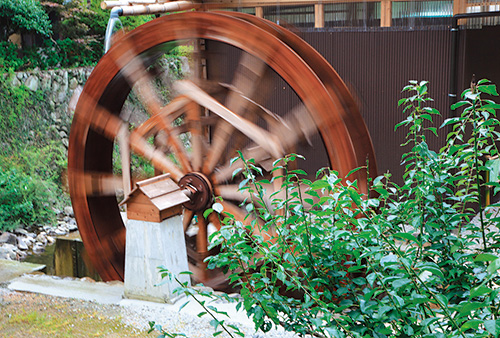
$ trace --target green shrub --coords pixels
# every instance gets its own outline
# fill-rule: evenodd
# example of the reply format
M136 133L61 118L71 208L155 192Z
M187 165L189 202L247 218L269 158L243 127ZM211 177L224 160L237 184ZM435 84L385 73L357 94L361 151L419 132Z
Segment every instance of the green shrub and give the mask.
M484 80L463 93L464 100L454 105L452 109L465 108L457 117L446 120L442 127L450 129L445 147L436 152L428 148L424 131L437 132L431 123L438 111L427 106L427 83L413 81L403 90L410 95L400 101L406 117L396 128L407 127L409 131L405 144L411 150L402 157L405 168L404 183L400 186L390 181L389 173L370 182L371 196L362 195L356 182L331 170L321 170L316 181L309 181L302 170L292 170L291 162L298 156L292 155L275 162L275 169L284 174L267 181L259 178L263 171L252 161L239 156L244 164L242 189L249 197L243 205L249 213L244 220L223 210L223 204L217 202L205 214L214 211L221 212L222 228L211 237L212 245L221 247L220 253L208 259L209 266L221 268L230 273L230 281L241 289L242 300L239 305L253 319L256 328L265 331L276 325L300 335L309 334L319 337L496 337L500 336L499 297L500 243L498 205L486 206L482 204L481 192L487 184L499 190L498 171L484 158L498 155L496 142L500 135L495 129L500 124L495 115L500 105L483 97L497 94L495 86ZM281 192L270 196L265 187L281 181ZM497 173L486 183L481 174L486 170ZM272 241L262 236L263 232L273 234ZM479 218L472 221L478 210ZM238 168L233 175L240 175Z
M30 175L20 172L13 168L0 171L0 230L11 230L20 227L35 224L55 223L55 216L54 207L60 207L59 197L61 193L60 189L52 182L42 179L35 175Z
M49 114L50 110L44 93L40 91L33 92L22 85L18 87L10 85L13 74L9 74L6 78L0 77L0 229L10 229L35 223L46 223L54 220L55 216L53 208L58 208L70 202L63 190L62 177L66 167L66 150L62 143L54 141L58 138L57 131L52 124Z

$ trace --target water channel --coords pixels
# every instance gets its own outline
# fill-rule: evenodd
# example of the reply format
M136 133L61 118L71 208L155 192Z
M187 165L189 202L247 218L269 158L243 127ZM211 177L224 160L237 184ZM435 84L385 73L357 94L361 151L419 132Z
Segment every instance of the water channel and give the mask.
M101 280L99 275L91 263L86 251L81 240L80 233L77 231L64 236L56 237L55 244L45 246L45 251L39 254L33 253L24 260L31 263L42 264L46 266L45 273L49 275L84 278L82 277L89 277L97 281Z

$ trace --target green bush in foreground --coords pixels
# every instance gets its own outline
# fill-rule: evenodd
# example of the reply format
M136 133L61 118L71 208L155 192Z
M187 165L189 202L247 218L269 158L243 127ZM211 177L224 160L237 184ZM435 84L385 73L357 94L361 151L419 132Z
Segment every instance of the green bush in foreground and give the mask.
M256 328L265 331L276 325L290 331L322 337L500 337L499 303L500 236L498 229L497 205L483 207L481 193L487 185L499 190L497 162L486 159L499 154L495 142L498 138L496 111L500 106L484 96L498 95L494 85L483 80L461 95L464 100L454 105L453 109L464 109L457 117L446 120L442 127L450 128L445 145L438 153L428 148L424 132L437 130L430 124L433 116L440 113L428 106L427 83L412 81L403 89L410 95L400 101L406 117L396 128L405 127L409 130L405 144L412 149L402 157L405 166L404 183L400 186L390 181L390 175L381 176L370 182L370 197L361 193L357 181L349 181L349 175L345 178L330 170L321 170L315 182L307 180L303 171L290 169L296 154L275 162L275 170L283 170L284 176L260 180L261 170L254 162L243 158L246 183L242 188L251 197L243 204L248 212L246 219L240 219L222 210L221 215L223 226L211 239L214 245L221 248L220 254L207 259L210 267L218 267L230 272L230 281L240 288L241 301L238 305L253 319ZM265 190L265 185L281 179L281 193L269 197ZM258 234L260 230L276 234L271 241ZM493 182L486 182L482 175L486 171L493 172ZM221 211L222 204L216 203L212 209ZM482 213L473 221L477 209ZM215 320L214 327L225 324ZM179 290L186 293L185 285Z

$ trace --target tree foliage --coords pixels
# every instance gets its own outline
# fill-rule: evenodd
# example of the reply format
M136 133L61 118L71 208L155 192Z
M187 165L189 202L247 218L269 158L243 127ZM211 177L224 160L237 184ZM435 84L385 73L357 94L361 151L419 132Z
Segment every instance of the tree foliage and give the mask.
M33 0L0 0L0 40L6 40L10 34L18 32L26 32L39 34L48 37L52 34L52 26L47 13L41 5L39 1Z

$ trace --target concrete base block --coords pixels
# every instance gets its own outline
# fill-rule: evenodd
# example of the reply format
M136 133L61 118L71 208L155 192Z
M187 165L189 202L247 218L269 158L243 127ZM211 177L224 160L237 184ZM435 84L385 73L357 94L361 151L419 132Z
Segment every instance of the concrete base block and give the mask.
M173 290L179 286L175 281L169 282L159 285L162 281L158 268L160 266L164 266L177 276L181 282L190 282L190 275L179 275L180 272L189 271L182 221L182 216L173 216L159 223L128 219L126 227L126 241L125 264L124 293L126 298L168 303L173 303L178 296L171 294Z

